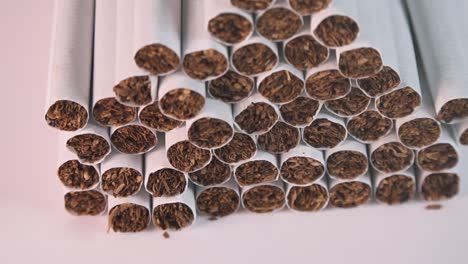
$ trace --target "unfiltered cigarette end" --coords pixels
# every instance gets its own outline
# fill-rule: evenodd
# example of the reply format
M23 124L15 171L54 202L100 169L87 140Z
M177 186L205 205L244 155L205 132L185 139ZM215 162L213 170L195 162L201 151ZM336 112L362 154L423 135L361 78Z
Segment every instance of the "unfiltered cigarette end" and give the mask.
M359 48L347 51L340 54L339 61L339 68L342 74L347 77L359 79L368 77L376 74L381 70L383 66L383 62L380 53L376 49L372 48Z
M255 133L267 132L272 128L277 121L279 117L274 107L267 103L259 102L257 103L252 103L245 109L235 117L235 121L240 128L244 131L250 134Z
M167 157L171 165L175 168L184 172L192 172L200 169L204 167L208 164L211 159L211 151L203 149L197 147L188 141L182 141L177 143L170 147L167 151Z
M189 89L183 88L179 88L170 91L163 96L160 100L159 105L162 112L175 118L179 120L186 120L190 119L194 117L201 111L205 104L205 98L200 94L196 92Z
M202 148L208 148L210 149L220 147L224 145L230 141L233 135L234 131L231 125L227 122L221 119L204 117L197 120L191 125L188 131L188 139L195 145Z
M300 187L296 186L291 188L288 194L287 201L290 208L294 210L305 212L316 212L321 210L325 207L328 202L329 197L326 188L321 185L317 184L312 184L314 185L304 187Z
M388 92L395 88L400 84L401 80L399 74L395 70L388 66L384 66L381 71L374 75L370 77L363 79L358 80L359 87L363 90L370 96L374 97Z
M252 212L259 213L269 213L282 208L285 203L285 194L283 190L279 187L270 185L260 186L254 187L245 192L242 197L245 208Z
M330 202L332 206L339 208L352 208L360 206L368 202L371 196L371 187L367 184L357 181L351 182L346 182L338 184L331 188L330 193Z
M88 118L88 113L85 108L81 105L77 103L71 101L65 100L59 100L50 106L45 116L45 119L49 126L65 131L75 131L82 128L86 125Z
M315 99L324 101L336 99L342 97L346 95L350 92L351 88L351 81L345 77L337 70L326 70L315 73L308 77L306 81L306 91L309 96Z
M266 9L267 8L272 4L274 0L231 0L232 5L247 11L251 12L255 12Z
M292 101L302 93L304 86L304 82L299 78L290 72L286 70L281 70L283 71L278 71L271 74L261 81L258 88L259 93L273 103L286 103Z
M162 113L159 107L159 102L155 100L155 102L143 108L139 115L140 122L145 125L158 131L167 132L172 130L182 125L183 122L171 118L167 116Z
M376 100L376 106L380 113L384 115L389 118L402 118L409 115L415 111L415 109L421 105L421 95L410 87L406 87L389 93L384 95L380 97Z
M230 178L231 174L231 169L229 165L220 161L215 157L213 157L210 163L205 167L195 172L189 174L190 179L195 183L199 184L203 186L211 186L221 184L225 182Z
M228 62L226 57L218 51L214 49L208 49L190 53L186 55L183 60L183 67L188 76L194 79L199 80L203 80L220 76L228 70Z
M439 124L435 120L431 118L418 118L407 122L403 124L399 127L398 132L399 137L403 144L409 147L414 148L419 148L423 147L428 146L436 142L440 136L441 132L441 128Z
M393 175L382 180L376 188L376 198L381 202L385 203L389 205L401 204L406 202L410 200L414 195L416 186L414 180L408 176L402 175Z
M273 153L282 153L287 152L295 147L299 144L300 140L300 132L298 128L292 126L285 123L285 122L280 121L275 124L271 130L266 133L259 136L257 142L260 148L268 152Z
M178 195L183 193L187 185L187 181L183 173L171 168L162 168L150 174L147 183L146 188L151 192L154 197L168 197Z
M57 174L61 182L67 187L77 189L86 189L90 188L95 185L99 182L99 176L98 172L94 166L91 166L82 164L77 160L69 160L62 164L58 169Z
M375 141L385 136L389 133L393 126L392 120L388 118L383 116L376 111L372 110L363 113L350 119L347 125L348 132L356 138L363 141Z
M110 151L110 146L108 141L101 136L96 134L87 133L78 135L71 138L66 142L67 147L71 148L83 162L92 163L98 162L108 155Z
M437 115L437 119L442 122L449 123L450 123L455 119L459 119L468 118L468 99L466 98L461 98L459 99L455 99L448 102L444 104L440 110Z
M113 88L114 92L116 96L120 102L138 105L145 105L151 103L153 99L151 94L152 84L150 78L147 76L135 76L126 79L122 81Z
M282 117L285 122L293 126L302 126L310 124L313 120L319 109L320 105L318 101L306 97L300 96L291 102L283 105L280 108L280 112Z
M322 21L320 23L314 31L315 36L316 36L320 39L322 43L329 47L339 47L351 44L356 39L358 35L360 30L358 25L356 21L351 18L347 16L337 15L333 15L326 18Z
M143 181L143 177L140 172L132 168L126 168L121 167L117 168L112 168L104 172L102 176L102 184L101 188L106 192L109 193L115 197L126 197L134 194L138 192L140 188Z
M170 204L163 204L156 207L153 212L153 221L156 227L165 230L169 229L173 230L177 230L185 228L191 225L194 220L194 214L190 208L190 207L183 203L172 203Z
M235 174L238 183L242 186L246 186L264 183L273 181L277 178L279 171L275 165L268 161L264 160L253 160L255 161L250 161L242 164L236 169Z
M242 47L235 51L232 56L232 60L233 64L237 71L248 76L253 75L259 74L271 70L275 67L278 62L278 58L274 51L267 46L261 43L254 43Z
M237 163L238 162L247 160L251 158L255 155L257 147L255 141L249 135L242 133L235 133L231 141L226 145L220 148L215 150L214 152L219 159L220 160L229 164Z
M94 105L93 110L93 116L96 121L100 124L106 126L121 126L129 123L136 119L136 108L124 105L120 103L114 98L105 98L100 100Z
M460 143L463 145L468 145L468 129L464 130L466 131L463 131L460 137Z
M281 7L274 7L266 11L257 19L256 28L259 34L270 40L275 41L279 41L287 39L291 37L299 31L303 24L301 17L297 14L289 9Z
M139 125L127 125L129 126L124 126L114 131L111 136L112 145L121 152L127 154L136 154L143 153L147 152L157 145L157 140L156 135L149 129L143 126Z
M229 188L223 187L213 187L203 191L198 197L196 202L198 210L202 213L208 215L212 217L224 217L233 214L239 207L240 203L240 199L238 193L233 190Z
M217 16L209 20L208 25L208 31L216 38L220 40L225 43L231 44L235 44L240 42L246 39L253 31L253 26L250 20L243 16L238 14L232 13L222 13Z
M339 99L327 101L326 104L327 109L336 114L342 116L350 117L360 114L366 110L371 100L372 99L365 94L358 88L353 87L349 93L345 96Z
M70 213L77 215L88 215L95 216L101 214L106 209L107 205L106 197L100 192L95 190L88 191L83 191L71 192L67 193L64 197L65 207Z
M289 63L293 65L296 68L303 71L316 67L326 61L329 56L329 50L318 42L310 35L301 35L289 41L285 46L285 56Z
M380 146L372 152L371 157L371 161L374 167L380 171L388 173L395 172L403 170L411 165L414 159L414 154L412 150L406 147L402 144L398 142L390 142Z
M129 203L125 203L123 204L117 205L110 210L108 218L109 224L109 229L111 229L115 232L140 232L147 228L149 224L150 220L149 210L143 206L135 204Z
M423 182L421 192L425 200L430 201L438 201L450 199L458 194L460 186L459 185L459 175L452 173L435 173L426 177Z
M320 11L326 8L331 4L332 0L289 0L289 2L292 8L297 12L304 16L312 14L312 13Z
M423 169L429 171L440 171L453 168L457 165L458 161L458 155L455 149L451 144L444 143L440 143L425 148L419 151L417 159L418 165Z
M296 156L297 157L292 157L287 160L282 164L280 172L281 174L281 178L289 183L303 185L312 183L319 179L323 175L325 171L324 165L320 162L312 158Z
M349 180L354 179L364 174L368 169L368 160L365 154L358 151L345 150L343 151L339 151L334 153L327 158L327 170L330 175L340 179L344 179Z
M235 71L229 70L226 74L216 79L211 81L208 88L211 95L216 98L222 100L223 102L230 103L238 102L248 97L252 93L254 86L254 81L250 78L237 73Z
M346 129L343 125L330 121L326 119L319 118L314 120L310 125L304 128L303 133L303 138L306 143L313 147L318 148L333 148L337 146L345 140L346 134Z
M149 72L154 75L158 75L165 74L171 72L175 70L179 67L180 63L180 59L178 55L171 49L164 45L160 44L152 44L143 47L136 52L134 59L136 64L141 68Z

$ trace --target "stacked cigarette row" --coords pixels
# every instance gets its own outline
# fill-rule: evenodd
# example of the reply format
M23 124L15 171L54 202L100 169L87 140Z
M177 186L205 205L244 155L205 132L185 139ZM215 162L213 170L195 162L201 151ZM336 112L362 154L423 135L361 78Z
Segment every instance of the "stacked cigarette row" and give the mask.
M67 189L65 197L66 208L76 214L97 215L105 211L109 194L109 228L118 232L133 232L145 230L152 221L160 229L180 229L191 225L196 217L196 210L214 218L235 213L241 204L250 211L260 213L277 211L286 206L295 211L318 211L328 206L350 208L364 204L374 196L382 203L396 204L408 201L418 188L425 200L438 200L452 197L458 192L459 180L455 169L459 157L445 127L434 119L431 94L420 90L418 71L409 28L401 5L395 1L348 0L320 1L253 1L231 0L161 1L125 1L96 0L94 54L92 40L93 26L78 20L88 16L92 22L94 1L57 3L56 37L54 41L49 96L52 106L47 110L46 119L50 125L64 131L76 131L66 135L67 155L63 153L58 176ZM88 124L88 105L91 101L93 119ZM91 58L95 64L91 88ZM416 187L416 173L420 177Z

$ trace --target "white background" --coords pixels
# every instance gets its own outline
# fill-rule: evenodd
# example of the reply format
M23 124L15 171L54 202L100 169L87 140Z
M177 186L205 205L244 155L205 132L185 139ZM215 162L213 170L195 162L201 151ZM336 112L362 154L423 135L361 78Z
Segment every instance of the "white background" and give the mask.
M402 206L390 207L373 204L360 209L344 210L329 210L316 214L298 214L285 211L271 215L254 215L243 212L229 218L212 222L202 219L192 228L183 232L170 232L170 239L164 239L161 233L153 230L137 234L106 234L106 217L90 218L78 218L67 215L63 209L62 193L55 175L56 163L56 132L46 128L44 120L44 102L51 26L52 0L0 0L0 18L1 46L0 53L1 117L3 122L0 131L1 160L0 193L0 263L86 263L99 261L117 263L205 263L380 263L468 263L468 180L462 179L462 193L455 199L444 203L441 211L426 211L424 202L418 201ZM461 178L466 178L467 149L460 153L463 166Z

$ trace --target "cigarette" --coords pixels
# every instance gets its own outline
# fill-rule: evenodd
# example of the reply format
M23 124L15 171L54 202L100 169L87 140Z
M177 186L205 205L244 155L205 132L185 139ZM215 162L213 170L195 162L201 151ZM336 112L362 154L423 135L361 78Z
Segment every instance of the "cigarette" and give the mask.
M229 180L231 176L231 167L227 164L220 161L217 157L213 157L210 163L205 167L195 172L189 173L190 180L197 185L202 186L211 186L223 184Z
M233 46L232 50L231 63L236 71L242 74L253 77L265 72L269 71L275 68L279 61L278 49L275 44L254 34L252 37L240 43Z
M139 120L142 124L159 132L166 132L181 126L184 122L169 117L163 114L161 110L159 105L159 101L155 101L155 102L140 109L139 114Z
M139 192L143 183L143 157L139 155L128 155L117 152L113 152L108 159L105 160L101 165L102 175L101 186L102 190L111 196L116 197L125 197L133 195Z
M283 49L284 59L298 70L305 71L318 66L328 60L330 54L329 49L318 42L310 32L310 18L305 16L304 21L304 27L296 34L290 38L284 41Z
M352 87L350 92L342 98L331 100L325 102L325 106L327 110L336 115L344 118L356 116L362 114L369 106L371 102L371 98L366 95L360 88Z
M360 114L349 119L346 126L349 134L357 140L364 143L371 143L380 139L388 135L391 131L393 127L393 122L390 118L385 117L379 113L371 102L371 104L367 110Z
M149 196L145 191L141 191L135 195L125 197L115 198L111 196L109 198L109 208L110 208L108 216L108 230L115 232L129 233L130 232L140 232L148 228L151 219L150 216L150 203Z
M253 78L240 74L231 69L222 76L209 82L208 87L208 91L210 95L214 98L222 101L226 103L237 103L249 97L253 92L255 83Z
M138 49L134 55L134 60L137 66L153 75L167 75L177 70L180 64L181 38L181 1L144 0L142 1L135 1L133 10L134 14L134 25L133 23L134 34L133 45ZM164 30L161 30L161 25L164 25Z
M416 1L412 3L408 3L408 9L410 13L418 48L421 52L422 62L432 96L437 115L437 120L446 123L456 123L468 117L468 97L466 93L466 85L467 81L466 72L466 63L467 59L465 54L463 45L456 45L459 43L465 43L468 39L468 35L459 33L457 26L461 20L465 15L464 9L456 5L448 5L435 1ZM433 23L432 18L437 16L442 21L439 23ZM449 44L451 48L443 48L448 46Z
M199 1L184 0L182 3L183 21L183 59L183 71L191 78L203 81L208 81L219 77L226 73L229 68L228 57L228 52L226 47L220 43L216 42L210 35L205 25L207 13L203 2Z
M457 138L458 143L465 146L468 145L468 121L465 121L461 123L455 124L453 128L454 128L455 134Z
M317 149L322 150L331 149L336 147L346 140L348 134L344 121L342 118L334 116L325 111L321 111L316 117L310 125L302 129L302 138L305 143L310 146Z
M341 98L345 96L350 92L351 88L351 80L341 74L337 67L336 62L336 58L332 55L327 62L317 67L310 69L307 73L306 82L305 86L307 94L312 98L316 100L323 101L327 101Z
M117 5L115 1L103 0L103 1L96 1L94 54L93 77L93 107L92 111L94 119L97 123L103 126L119 126L127 124L135 120L137 112L136 108L124 105L120 103L115 99L114 94L111 88L115 85L115 72L114 70L116 58L116 27L115 23L116 19L116 7Z
M254 93L254 94L245 100L239 103L234 105L233 114L234 112L234 120L239 129L248 134L257 135L265 133L272 129L273 126L275 125L279 118L279 111L276 105L272 104L258 93Z
M358 10L356 1L342 0L333 0L333 4L330 8L324 9L314 14L311 18L311 31L316 39L322 44L330 48L336 48L348 45L354 42L357 38L360 32L360 28L355 18L356 14L358 14Z
M254 157L257 151L257 147L255 139L251 136L247 134L240 132L235 132L233 137L231 141L226 145L220 148L214 150L214 155L221 161L231 165L235 165L244 161L247 161Z
M337 180L331 179L329 190L329 201L332 206L336 208L355 208L363 205L372 199L372 187L369 174L366 174L353 180Z
M286 201L284 188L284 184L280 181L274 181L276 182L266 183L261 185L253 186L246 187L242 188L241 199L242 204L244 208L251 212L256 213L269 213L281 210L285 205Z
M101 162L110 154L111 150L111 146L109 136L109 132L107 128L101 127L96 125L90 122L85 129L79 131L73 132L66 142L66 146L71 152L76 154L80 161L85 164L97 164Z
M172 166L177 169L183 172L189 173L194 172L203 168L209 164L212 158L211 150L204 149L197 147L190 142L187 137L187 131L185 127L180 127L166 133L165 138L165 142L166 152L167 158Z
M281 105L279 109L281 116L282 120L288 124L293 126L302 128L310 125L319 111L322 105L319 101L309 98L305 96L299 96L291 102Z
M328 205L329 199L329 195L326 181L321 180L306 186L287 185L286 204L288 207L290 209L297 212L317 212L323 210Z
M149 75L148 72L138 67L133 59L136 50L134 44L136 36L136 31L134 27L136 23L136 19L139 15L135 15L134 12L136 5L133 1L117 1L116 6L116 40L115 76L118 83L113 88L117 100L121 103L133 107L146 105L151 103L156 99L157 81L157 76Z
M363 176L368 172L368 166L369 168L366 146L363 144L349 138L341 145L335 148L325 151L325 158L326 162L327 172L330 178L340 180L353 180Z
M277 104L283 104L288 103L292 101L300 95L301 95L304 90L304 81L302 72L289 65L282 61L275 69L265 73L260 74L257 79L258 87L258 91L260 94L271 102Z
M90 86L91 80L93 33L94 11L94 0L81 1L75 0L73 1L56 1L54 9L54 16L52 41L47 90L45 119L48 125L63 131L75 131L84 128L88 122L89 114L88 108L91 88Z
M179 196L173 197L161 197L153 198L153 222L157 229L168 230L178 230L183 229L188 227L194 223L196 218L196 208L195 201L194 192L192 188L188 188L186 192Z
M450 199L454 197L459 193L460 189L460 180L459 175L457 169L439 172L418 171L418 189L421 194L422 198L427 201L441 201Z
M64 204L66 211L73 215L82 216L88 215L89 216L96 216L102 214L106 211L107 205L107 200L105 195L101 192L97 190L88 190L84 191L73 191L67 192L64 196Z
M377 73L369 77L357 80L357 84L359 88L363 91L369 96L374 98L378 96L382 95L391 91L399 86L401 82L400 74L392 67L384 65L382 69ZM388 53L385 53L389 58ZM395 55L389 54L393 57Z
M166 152L164 135L160 137L159 147L145 154L145 187L148 193L149 193L154 197L169 197L179 195L186 191L188 187L188 176L187 174L172 167L167 157Z
M245 12L231 5L229 0L204 0L203 4L206 13L207 25L208 30L214 38L223 44L228 45L236 44L246 39L252 35L254 27L253 22L252 15Z
M269 7L274 4L276 0L231 0L231 4L236 7L246 11L248 12L252 12L252 13L267 9Z
M309 185L321 179L325 173L325 169L323 153L320 151L309 147L305 145L299 145L288 152L280 155L280 176L282 180L291 185L298 186L302 186Z
M205 104L205 87L203 83L192 79L180 72L178 72L165 77L161 81L158 93L159 103L159 108L163 114L173 119L184 121L193 118L200 113Z
M303 16L311 15L314 13L318 12L327 8L331 5L332 1L333 0L288 0L290 7Z
M145 153L149 151L155 147L158 141L155 131L139 123L134 122L120 127L111 127L111 141L113 146L119 151L125 154L141 154Z
M251 160L236 166L234 172L235 179L240 186L243 187L257 185L277 181L279 177L279 171L277 163L277 159L275 155L262 151L258 151L255 157Z
M397 136L395 131L392 131L388 136L370 144L370 160L371 164L376 171L386 174L395 173L407 170L413 165L415 157L414 152L409 148L400 143Z
M459 159L459 155L456 149L455 141L451 136L447 127L443 126L441 136L438 141L434 144L419 150L417 153L417 157L416 162L418 166L421 170L433 172L438 172L446 170L453 169L458 163Z
M290 8L285 0L278 0L274 5L259 13L256 19L255 23L258 34L267 39L273 41L283 41L291 37L297 33L301 28L304 24L304 22L301 15L295 11Z
M264 134L258 136L257 141L259 148L268 152L277 154L284 153L289 151L295 147L300 143L301 137L299 128L287 124L286 122L278 121L271 130Z
M187 132L188 138L191 143L200 148L211 149L219 148L227 144L232 138L234 134L232 111L231 106L220 101L211 99L206 99L205 106L197 116L196 118L191 119L186 122Z
M389 93L384 95L380 97L375 100L376 107L381 114L389 118L395 119L404 117L409 115L415 111L421 104L421 95L417 91L412 88L408 86Z
M375 185L375 196L377 201L384 204L391 205L403 204L409 201L414 197L416 190L416 181L415 177L414 168L408 168L407 170L395 173L384 173L376 171L373 174Z
M196 205L201 214L207 215L211 217L225 217L233 214L239 209L240 205L240 199L239 188L235 181L231 180L221 185L210 187L201 187L197 186L196 191Z

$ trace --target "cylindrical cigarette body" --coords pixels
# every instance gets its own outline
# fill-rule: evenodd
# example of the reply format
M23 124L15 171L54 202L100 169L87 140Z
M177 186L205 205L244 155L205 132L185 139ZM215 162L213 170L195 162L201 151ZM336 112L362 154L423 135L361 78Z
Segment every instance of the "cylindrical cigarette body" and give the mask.
M89 216L95 216L103 214L106 210L107 206L107 199L105 194L96 189L91 190L79 191L69 191L65 193L64 198L64 204L66 211L73 215L82 216L88 215Z
M258 151L255 157L251 160L238 165L234 169L234 177L237 182L241 187L257 185L278 180L279 176L278 161L276 156L272 154L262 151Z
M158 139L155 131L139 123L134 122L120 127L111 127L111 141L113 146L119 151L125 154L142 154L147 152L154 148L157 145Z
M407 169L407 170L395 173L384 173L376 171L373 171L374 185L375 185L374 192L377 202L389 205L394 205L406 203L414 197L416 190L416 182L415 171L413 167Z
M276 105L272 104L258 93L254 93L252 96L241 102L235 105L233 111L234 116L234 120L238 128L244 132L252 135L256 135L263 134L269 131L275 125L279 118L279 111Z
M337 180L331 179L329 185L329 189L330 203L333 207L338 208L353 208L358 207L363 205L372 199L372 186L370 177L369 173L368 173L353 180Z
M310 146L316 148L320 150L325 150L334 148L340 145L348 136L346 127L343 119L339 117L334 116L327 112L322 109L322 110L316 117L311 124L307 126L302 129L302 138L305 143Z
M270 131L257 137L257 143L260 149L272 153L276 153L276 154L288 152L299 144L301 139L300 129L290 125L282 121L278 121L273 127Z
M286 204L288 208L296 212L317 212L323 210L328 204L329 200L328 187L326 181L323 179L312 184L304 186L298 186L287 184L286 199Z
M275 4L271 7L261 12L257 15L256 22L256 29L259 35L263 37L272 41L282 41L287 39L291 37L297 33L303 25L302 16L294 10L289 7L286 0L277 0Z
M328 111L338 116L343 117L351 117L362 114L369 106L371 102L371 98L366 95L362 90L356 87L352 87L350 92L345 96L338 99L327 101L325 102L325 106Z
M101 162L110 154L111 150L111 141L109 137L109 132L108 128L101 127L90 122L85 129L78 131L72 133L66 142L66 146L71 152L75 153L81 162L85 164L97 164Z
M101 186L102 190L111 196L116 197L126 197L137 194L140 190L143 183L143 157L140 155L128 155L114 151L101 165L102 175Z
M256 139L248 134L240 132L235 132L233 137L231 141L226 145L220 148L214 150L213 154L221 161L231 165L235 165L242 162L249 160L255 156L257 150Z
M275 68L279 62L278 48L275 44L255 34L252 37L232 47L231 64L236 71L242 74L252 77L271 70Z
M263 73L258 76L257 81L258 85L257 89L260 94L271 102L277 104L284 104L290 102L299 96L303 92L304 88L304 83L303 76L302 72L296 69L290 65L284 62L280 62L280 64L274 69L268 72Z
M153 197L153 211L152 215L153 219L153 222L157 229L168 230L179 230L184 229L188 227L194 223L196 219L196 207L194 194L193 187L189 187L186 192L179 196L171 197Z
M344 143L337 147L329 150L325 151L325 157L328 175L333 179L352 180L364 175L368 172L368 159L366 147L365 145L354 140L349 137Z
M281 181L272 182L259 185L246 187L242 188L241 199L243 207L249 211L255 213L270 213L281 210L285 206L286 200L284 188L284 183Z
M385 117L378 112L372 102L371 103L368 109L362 113L349 119L348 120L346 126L349 133L352 136L357 140L364 143L369 143L374 142L388 135L391 131L393 127L393 122L390 118Z
M315 117L321 109L322 105L319 101L313 99L306 96L299 96L291 102L281 105L279 109L281 116L282 120L288 124L296 127L301 128L305 127L311 124Z
M386 174L399 172L406 170L412 166L415 158L414 152L409 148L403 145L398 139L396 134L393 130L388 136L370 144L369 152L370 154L370 162L373 168L378 171Z
M254 89L255 85L254 79L248 76L243 75L238 73L235 70L231 69L223 75L209 82L208 87L208 91L211 96L226 103L237 103L245 99L251 95Z
M234 213L239 209L240 205L240 199L239 188L235 181L232 180L220 185L209 187L203 187L197 186L196 191L196 204L197 208L202 214L207 215L211 217L223 217L228 216Z
M150 213L150 196L144 191L142 190L135 195L119 198L115 198L109 195L109 206L108 225L108 229L114 232L120 232L124 233L133 232L140 232L148 228L151 220Z
M325 162L322 152L302 144L286 153L281 154L280 159L280 175L281 179L291 185L305 186L320 180L325 174Z

